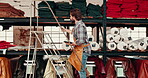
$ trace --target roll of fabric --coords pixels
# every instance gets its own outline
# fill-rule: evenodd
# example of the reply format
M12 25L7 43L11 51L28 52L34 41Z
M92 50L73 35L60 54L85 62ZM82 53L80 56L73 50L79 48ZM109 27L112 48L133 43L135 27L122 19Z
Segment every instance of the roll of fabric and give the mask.
M119 33L119 29L115 27L111 28L111 34L116 35L120 34Z
M100 45L96 42L90 42L91 48L91 50L96 51L99 49L100 49Z
M113 42L114 40L114 35L110 34L107 34L106 38L107 42Z
M119 35L114 35L114 39L113 37L115 43L119 43L121 40L121 36Z
M129 43L128 48L130 50L138 50L138 45L137 44L132 42L133 43Z
M107 44L107 48L110 50L115 50L117 46L114 42L111 42Z
M146 43L148 47L148 37L147 37L145 38L144 39L144 43Z
M88 41L90 42L94 42L94 36L92 35L88 35Z
M138 43L138 49L142 51L143 51L147 49L147 44L145 42L142 42Z
M127 43L126 43L122 41L117 44L117 49L120 50L127 50L128 46Z
M128 37L129 31L127 29L123 28L121 28L119 32L122 38L123 37Z
M71 49L71 46L67 45L65 45L67 44L63 42L62 44L62 48L67 51Z
M146 44L144 41L145 38L140 38L142 39L135 40L130 43L133 43L137 45L138 49L143 51L146 50L147 46L147 42Z

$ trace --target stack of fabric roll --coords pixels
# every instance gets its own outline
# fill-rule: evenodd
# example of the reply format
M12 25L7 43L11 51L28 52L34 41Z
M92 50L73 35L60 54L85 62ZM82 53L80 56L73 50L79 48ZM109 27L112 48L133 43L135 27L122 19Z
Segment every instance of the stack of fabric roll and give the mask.
M0 17L23 17L24 16L24 12L13 7L9 4L7 3L0 3Z
M69 3L70 2L57 2L56 5L56 9L55 10L56 16L60 17L63 16L69 16L69 12L72 7L71 6Z
M84 17L85 15L86 17L86 9L87 11L86 4L87 6L86 0L72 0L72 8L76 8L80 9Z
M120 7L122 3L121 0L108 0L106 5L107 7L107 17L120 18L121 16L121 8Z
M115 42L116 40L117 44L120 40L120 36L118 39L119 31L119 29L114 27L115 28L112 28L108 30L107 30L106 34L107 32L106 39L107 43L106 44L108 50L115 50L117 46ZM103 39L101 35L100 34L99 38L102 49L103 47Z
M38 11L38 15L41 17L53 17L53 16L47 4L43 1L39 3L38 6L39 10ZM47 2L50 6L54 13L56 12L54 10L55 6L55 2L53 1L47 1Z
M122 2L121 9L122 9L121 13L122 17L129 18L135 18L137 14L137 10L138 6L137 4L137 0L122 0Z
M101 11L101 7L98 5L96 5L89 3L87 7L87 16L98 17L102 17Z
M139 9L138 7L138 12L137 16L140 18L148 18L148 0L137 0L138 2Z
M107 41L106 45L109 51L110 50L121 50L121 51L125 50L129 50L133 51L136 50L145 51L147 49L148 43L148 37L143 38L135 40L133 40L131 36L129 34L129 30L125 28L118 28L114 27L109 30L107 30L106 41ZM103 48L103 40L102 36L99 37L101 48Z

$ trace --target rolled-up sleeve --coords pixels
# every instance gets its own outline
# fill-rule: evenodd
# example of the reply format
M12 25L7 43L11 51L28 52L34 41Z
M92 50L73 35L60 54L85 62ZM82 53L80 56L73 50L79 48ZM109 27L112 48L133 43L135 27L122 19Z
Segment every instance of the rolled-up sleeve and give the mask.
M84 40L85 36L85 30L83 26L79 25L76 29L76 34L77 32L76 36L77 35L76 43L77 45L81 45L81 44L85 43L85 38Z

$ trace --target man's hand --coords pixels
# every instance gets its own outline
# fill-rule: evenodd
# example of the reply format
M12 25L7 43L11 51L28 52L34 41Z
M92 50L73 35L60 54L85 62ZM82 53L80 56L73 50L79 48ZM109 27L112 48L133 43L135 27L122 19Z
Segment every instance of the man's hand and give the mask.
M64 32L66 32L66 29L63 27L61 27L61 30Z
M73 42L69 42L63 41L67 44L66 45L74 46L77 45Z

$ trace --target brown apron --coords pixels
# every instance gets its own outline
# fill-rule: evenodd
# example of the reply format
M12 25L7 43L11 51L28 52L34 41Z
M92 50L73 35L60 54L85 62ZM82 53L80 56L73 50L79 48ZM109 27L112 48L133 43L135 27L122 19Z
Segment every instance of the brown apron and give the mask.
M82 67L82 58L83 52L83 48L89 46L90 44L85 45L83 44L79 45L77 45L75 46L73 51L68 59L68 60L74 67L77 71L80 71ZM75 38L74 41L76 41Z

